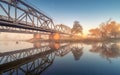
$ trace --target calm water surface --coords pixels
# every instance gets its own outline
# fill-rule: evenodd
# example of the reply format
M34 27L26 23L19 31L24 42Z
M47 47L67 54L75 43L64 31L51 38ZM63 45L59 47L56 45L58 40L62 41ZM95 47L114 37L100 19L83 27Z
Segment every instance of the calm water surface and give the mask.
M0 71L1 75L120 75L120 42L96 43L64 43L46 42L41 42L31 43L19 41L0 41Z

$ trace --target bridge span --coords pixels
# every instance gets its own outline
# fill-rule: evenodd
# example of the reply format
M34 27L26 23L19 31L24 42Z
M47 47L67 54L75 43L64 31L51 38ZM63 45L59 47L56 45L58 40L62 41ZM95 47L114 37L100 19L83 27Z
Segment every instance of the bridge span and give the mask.
M52 18L49 17L40 11L33 7L21 0L0 0L0 12L1 10L0 15L0 32L5 32L20 33L38 34L44 33L45 34L51 34L49 35L53 34L58 33L62 35L62 34L65 35L71 35L71 28L67 26L62 24L58 25L55 25L52 19Z

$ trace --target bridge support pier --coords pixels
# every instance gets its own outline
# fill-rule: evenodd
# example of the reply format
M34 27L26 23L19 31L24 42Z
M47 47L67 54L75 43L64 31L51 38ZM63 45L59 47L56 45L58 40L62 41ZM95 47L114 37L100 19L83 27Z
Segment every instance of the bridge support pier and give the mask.
M60 43L58 42L53 42L55 41L51 42L50 41L49 45L51 49L56 50L60 48Z
M37 33L35 34L34 35L34 39L40 39L41 37L42 36L38 33Z
M33 38L27 41L31 42L35 42L40 41L41 37L42 36L38 33L34 34L33 33Z
M53 40L53 34L55 33L51 33L49 36L49 40Z
M60 40L60 34L58 33L51 33L49 36L49 40L53 40L57 41Z
M34 43L34 48L40 48L41 47L41 43L39 41Z

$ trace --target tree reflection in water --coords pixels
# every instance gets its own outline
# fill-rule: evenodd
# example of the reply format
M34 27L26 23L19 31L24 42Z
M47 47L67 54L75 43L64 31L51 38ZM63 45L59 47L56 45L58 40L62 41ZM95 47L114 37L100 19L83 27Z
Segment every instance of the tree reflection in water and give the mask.
M71 50L73 54L74 58L76 61L80 60L81 56L83 55L83 50L82 52L83 48L82 44L74 44L74 45Z
M90 52L99 53L101 57L102 56L104 58L106 58L111 64L111 59L109 58L115 58L120 57L120 49L118 45L116 44L118 43L96 43L98 44L93 44L92 47L92 49L90 49Z

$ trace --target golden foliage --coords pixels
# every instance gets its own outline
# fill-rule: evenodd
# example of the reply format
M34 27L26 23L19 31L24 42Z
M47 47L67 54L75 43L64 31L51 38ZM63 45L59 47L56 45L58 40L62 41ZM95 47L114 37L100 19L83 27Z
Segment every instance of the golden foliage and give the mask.
M119 24L114 21L112 21L108 23L103 23L98 27L100 28L91 29L89 30L90 34L95 36L98 37L106 38L107 37L111 38L112 37L117 37L117 35L120 35L120 24Z

